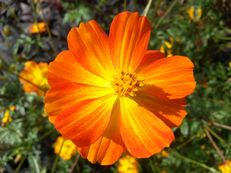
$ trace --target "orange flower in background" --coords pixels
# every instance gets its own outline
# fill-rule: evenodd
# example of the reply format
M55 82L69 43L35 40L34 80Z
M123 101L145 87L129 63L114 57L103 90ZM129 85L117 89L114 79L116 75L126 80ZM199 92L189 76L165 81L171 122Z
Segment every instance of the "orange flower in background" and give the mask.
M231 173L231 160L226 161L224 164L223 164L219 166L219 171L220 169L221 173Z
M41 96L45 95L44 94L44 91L48 89L49 85L48 84L47 74L48 76L48 64L43 62L37 63L33 61L29 61L25 63L25 66L22 72L20 72L19 77L20 77L19 79L21 83L23 86L24 91L30 93L30 92L34 92Z
M124 12L119 14L112 20L109 37L94 20L85 23L81 23L79 27L72 28L68 35L68 44L69 50L61 52L49 66L48 77L50 88L45 97L45 108L50 120L61 134L66 138L71 140L77 147L82 157L87 158L90 162L94 163L98 162L103 165L107 165L112 164L117 161L123 152L127 152L132 156L138 158L147 158L167 147L174 139L174 135L171 128L179 126L187 113L185 110L185 97L192 93L195 87L195 83L193 73L193 64L187 57L181 56L174 56L165 58L163 53L157 50L147 50L151 30L151 26L146 17L141 16L137 13Z
M54 152L62 158L63 160L67 160L71 159L71 158L77 151L75 146L70 140L66 140L61 136L59 136L56 141L54 145Z
M35 34L40 33L42 33L46 31L47 29L47 24L44 22L34 22L34 23L29 25L29 33Z
M135 158L128 155L125 156L119 159L117 169L118 173L139 173L138 165L138 161Z

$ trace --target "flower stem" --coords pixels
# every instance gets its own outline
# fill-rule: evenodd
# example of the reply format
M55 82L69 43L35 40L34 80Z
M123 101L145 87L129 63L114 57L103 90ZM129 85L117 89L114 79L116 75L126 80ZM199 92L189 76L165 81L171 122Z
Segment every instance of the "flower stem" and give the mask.
M167 10L166 11L164 15L160 18L156 24L155 28L159 28L158 27L165 18L173 8L176 4L178 0L174 0Z
M143 12L142 11L142 16L147 16L147 14L150 8L152 1L153 0L149 0Z
M156 17L157 13L158 8L159 10L161 0L157 0L156 3L152 3L154 4L154 17Z
M219 173L220 172L215 169L211 167L210 167L207 165L203 163L196 161L184 156L179 153L175 151L170 152L177 157L187 162L194 164L198 166L200 166L200 167L215 173Z
M126 10L127 10L127 0L124 0L123 5L123 9Z
M76 166L77 170L76 173L79 173L78 164L79 156L80 158L79 154L77 154L75 160L70 169L69 173L73 173Z
M14 173L18 173L22 166L26 158L27 157L23 157L15 170Z
M194 140L196 137L197 139L197 135L195 135L193 136L187 140L183 143L177 146L176 145L176 149L179 149L183 147L187 144Z
M226 125L215 122L213 122L211 123L215 126L220 127L227 130L231 130L231 126Z
M221 158L223 161L224 162L226 162L226 160L222 152L215 142L207 129L206 128L204 129L207 136L215 149L217 153Z
M65 138L62 143L59 151L55 158L54 163L53 162L51 173L54 173L57 165L58 159L59 161L59 156L63 147L65 140Z
M210 128L208 126L204 127L216 138L221 142L224 143L226 143L224 139L223 139L215 132Z

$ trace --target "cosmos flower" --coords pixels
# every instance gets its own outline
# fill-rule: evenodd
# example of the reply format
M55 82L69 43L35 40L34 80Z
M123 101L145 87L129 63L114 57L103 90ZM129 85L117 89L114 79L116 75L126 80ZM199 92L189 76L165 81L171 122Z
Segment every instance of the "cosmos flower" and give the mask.
M188 15L190 19L191 20L195 22L198 22L200 19L202 15L202 10L200 6L192 6L188 8L187 11Z
M48 64L43 62L37 63L33 61L28 61L27 63L26 61L23 71L21 71L19 75L19 79L21 83L23 86L24 91L30 93L30 92L34 92L41 96L45 95L44 94L44 91L48 89L49 86L48 83L47 75L48 71Z
M34 34L42 33L46 31L47 29L47 24L44 22L35 22L29 25L29 33Z
M221 173L231 173L231 160L226 161L224 164L223 164L219 166L219 171L220 169Z
M138 173L139 171L138 167L138 163L136 159L135 158L128 155L125 156L119 159L117 169L118 173Z
M70 140L66 140L61 136L59 136L56 140L56 142L54 144L54 152L58 155L64 160L68 160L72 158L71 157L75 154L77 150L76 151L76 147Z
M110 165L117 161L123 152L127 152L132 156L138 158L147 158L167 147L174 139L174 135L171 128L179 126L187 113L185 110L185 97L192 93L195 87L195 83L193 73L193 64L187 57L181 56L174 56L165 58L164 54L157 50L147 50L151 29L150 23L146 17L140 15L136 12L122 12L115 17L112 22L109 35L106 34L99 25L93 20L85 23L81 23L79 27L72 28L68 35L68 50L61 52L54 61L50 63L48 73L48 81L51 88L47 93L45 97L45 108L50 120L61 134L66 138L72 141L77 147L82 157L87 158L90 162L94 163L98 162L102 165Z

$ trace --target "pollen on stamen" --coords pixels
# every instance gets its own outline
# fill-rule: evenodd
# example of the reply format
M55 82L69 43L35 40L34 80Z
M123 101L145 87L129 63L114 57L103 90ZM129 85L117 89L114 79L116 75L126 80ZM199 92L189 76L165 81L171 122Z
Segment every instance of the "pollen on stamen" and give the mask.
M138 80L137 75L135 73L131 73L122 71L120 73L116 75L113 82L112 81L113 89L114 87L116 93L121 96L135 96L135 94L139 89L139 88L143 86L143 82L140 80Z

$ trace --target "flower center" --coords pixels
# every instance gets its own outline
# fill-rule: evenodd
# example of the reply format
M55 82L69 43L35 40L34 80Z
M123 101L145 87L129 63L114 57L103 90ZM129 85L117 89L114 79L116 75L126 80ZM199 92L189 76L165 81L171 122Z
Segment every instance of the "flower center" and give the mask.
M143 82L137 79L137 76L134 72L133 74L131 73L122 71L122 72L117 75L114 79L113 84L113 88L114 88L116 93L121 96L135 96L135 94L138 90L139 88L143 86Z

